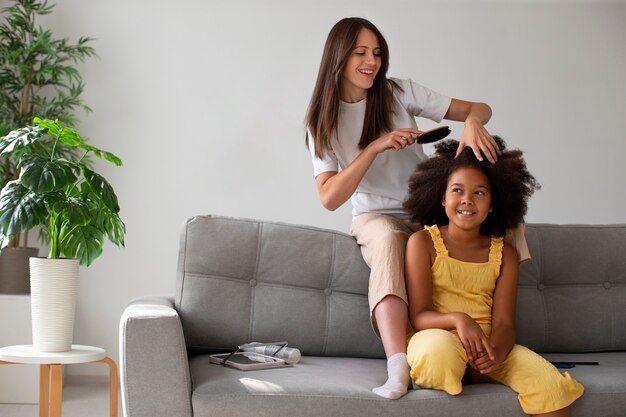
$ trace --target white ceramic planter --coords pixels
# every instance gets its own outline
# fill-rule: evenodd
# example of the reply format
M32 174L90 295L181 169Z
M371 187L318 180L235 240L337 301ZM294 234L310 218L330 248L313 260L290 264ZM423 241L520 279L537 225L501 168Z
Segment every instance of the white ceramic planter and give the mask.
M50 352L59 352L70 351L72 343L78 280L79 259L62 259L30 258L31 300L33 347L35 351Z

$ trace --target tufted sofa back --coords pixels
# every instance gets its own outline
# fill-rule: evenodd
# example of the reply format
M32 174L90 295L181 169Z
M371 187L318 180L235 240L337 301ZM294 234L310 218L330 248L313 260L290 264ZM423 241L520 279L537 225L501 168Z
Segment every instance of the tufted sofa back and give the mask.
M181 318L188 350L199 352L228 350L239 344L254 341L270 342L286 340L305 355L328 356L384 357L382 345L371 329L367 296L369 269L362 259L359 248L352 237L344 233L305 226L213 216L197 216L186 221L181 236L175 304ZM626 350L626 225L594 226L526 225L526 234L532 259L521 266L518 296L517 323L518 342L540 352L569 352Z
M226 350L247 342L288 341L290 345L299 348L304 355L333 356L384 357L382 345L371 329L367 296L369 269L362 259L359 248L352 237L343 233L311 227L211 216L200 216L187 220L181 235L175 303L181 317L188 351Z
M518 290L517 327L517 342L539 352L577 352L626 351L626 225L566 225L532 224L526 226L526 236L532 259L521 266Z

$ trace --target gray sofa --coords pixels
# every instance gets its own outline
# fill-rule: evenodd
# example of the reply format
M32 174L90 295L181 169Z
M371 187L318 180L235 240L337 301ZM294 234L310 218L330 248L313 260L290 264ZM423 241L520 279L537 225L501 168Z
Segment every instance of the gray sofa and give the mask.
M458 397L434 390L414 389L398 401L387 400L374 395L370 389L386 382L386 368L382 346L370 328L366 291L369 271L353 238L343 233L306 226L212 216L197 216L186 221L181 236L175 297L149 296L130 302L120 322L120 360L123 409L126 417L331 416L465 416L524 416L515 393L506 387L494 384L467 385ZM521 266L517 315L517 341L556 361L598 361L599 365L578 365L568 371L587 388L584 395L572 407L573 417L624 417L626 408L626 225L594 226L570 226L529 223L525 231L533 259ZM245 371L209 363L208 353L228 351L243 342L285 340L302 351L302 361L291 368Z

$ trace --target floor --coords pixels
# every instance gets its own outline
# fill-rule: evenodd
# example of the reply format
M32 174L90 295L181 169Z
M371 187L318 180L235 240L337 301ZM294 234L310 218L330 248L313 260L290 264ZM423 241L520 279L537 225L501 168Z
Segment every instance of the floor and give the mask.
M62 417L109 417L109 386L108 377L92 376L69 376L65 381L63 390ZM12 404L0 403L0 417L34 417L38 416L38 404ZM122 417L121 398L118 396L118 416Z

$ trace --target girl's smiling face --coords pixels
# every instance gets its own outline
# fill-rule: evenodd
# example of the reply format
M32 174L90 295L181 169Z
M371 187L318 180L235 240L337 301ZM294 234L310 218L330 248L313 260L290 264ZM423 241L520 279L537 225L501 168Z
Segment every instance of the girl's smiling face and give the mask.
M340 96L343 101L350 102L357 102L367 98L367 90L372 87L375 78L381 66L381 50L378 39L375 33L368 29L361 29L357 38L356 44L345 64L342 74L342 80Z
M480 169L473 167L461 167L452 172L448 179L447 187L442 202L445 208L446 214L452 224L464 229L480 227L492 210L491 201L491 188L489 180L486 176Z

